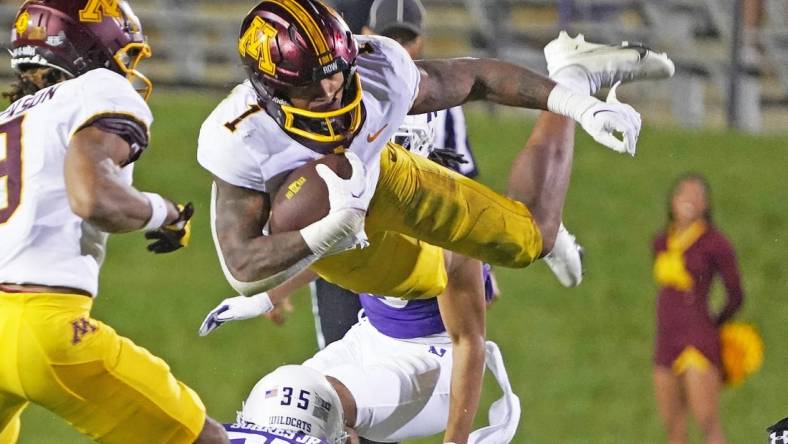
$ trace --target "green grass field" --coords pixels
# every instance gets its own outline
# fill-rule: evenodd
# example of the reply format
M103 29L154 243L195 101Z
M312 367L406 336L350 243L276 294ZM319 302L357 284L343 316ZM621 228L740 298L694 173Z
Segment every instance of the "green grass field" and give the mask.
M636 159L606 151L584 135L578 136L573 179L563 219L587 249L587 272L581 288L563 290L542 263L523 270L498 270L503 299L490 308L488 335L501 346L515 390L521 397L523 413L515 443L655 443L664 441L651 390L651 359L654 317L655 287L651 280L650 240L665 220L666 194L672 179L680 172L694 169L707 175L712 185L716 223L729 235L738 252L746 294L745 307L738 318L756 323L766 341L766 361L761 371L738 388L723 392L721 410L730 443L764 442L766 427L788 414L784 390L788 360L786 345L788 244L783 235L788 227L787 189L781 173L788 163L788 137L753 137L734 133L690 132L650 127L647 114ZM175 374L200 393L213 418L231 421L249 389L264 374L282 364L300 362L317 350L308 297L296 297L297 309L283 329L259 319L225 326L208 338L199 338L196 333L204 314L223 298L233 295L220 270L210 237L208 217L209 177L195 161L197 128L218 100L217 96L158 91L151 102L157 119L151 148L138 163L135 183L143 190L158 191L181 200L194 200L197 209L191 246L182 252L159 257L147 253L141 234L117 235L111 240L93 315L166 360ZM531 124L519 119L472 113L469 118L471 139L482 171L481 180L502 191L510 162L525 140ZM31 405L23 417L22 444L89 442L47 411ZM486 420L486 406L499 395L487 380L479 423ZM437 437L417 442L441 442Z

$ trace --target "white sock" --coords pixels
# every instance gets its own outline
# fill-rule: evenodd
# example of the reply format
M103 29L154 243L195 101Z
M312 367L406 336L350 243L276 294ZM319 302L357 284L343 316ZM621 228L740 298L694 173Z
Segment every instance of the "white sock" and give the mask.
M591 82L586 72L581 66L571 65L563 68L550 77L555 82L571 90L576 93L586 95L592 95L596 93L593 82Z

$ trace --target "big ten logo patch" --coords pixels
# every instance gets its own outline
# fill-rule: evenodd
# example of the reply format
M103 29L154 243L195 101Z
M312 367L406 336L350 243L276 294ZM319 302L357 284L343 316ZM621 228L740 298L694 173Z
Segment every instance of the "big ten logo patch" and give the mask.
M307 179L302 176L290 183L287 187L286 199L291 200L295 195L301 188Z
M98 329L97 325L92 324L90 319L83 317L78 318L78 319L71 321L72 331L72 337L71 342L73 346L79 344L86 335L97 331Z

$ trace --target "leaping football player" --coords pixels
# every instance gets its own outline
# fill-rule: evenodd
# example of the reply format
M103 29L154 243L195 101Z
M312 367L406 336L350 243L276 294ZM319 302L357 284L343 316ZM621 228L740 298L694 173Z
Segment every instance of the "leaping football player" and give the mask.
M345 402L345 415L348 426L358 429L360 436L376 440L391 441L429 435L445 428L444 442L468 443L471 424L477 407L484 359L484 308L476 309L483 300L481 287L475 284L473 278L479 279L481 265L476 261L449 252L445 269L448 273L448 283L437 301L400 301L387 303L369 296L362 297L367 318L352 329L345 338L323 350L304 364L328 376L328 380ZM569 120L551 113L543 113L538 119L526 145L526 150L550 149L571 154L574 143L574 124ZM287 292L280 292L280 287L265 295L227 299L211 312L203 325L203 334L229 320L243 319L259 315L273 303L277 304ZM418 342L451 352L448 359L434 358L444 377L431 389L409 390L416 381L425 382L430 374L430 359L419 358L425 351L410 342ZM555 54L565 45L578 42L564 35L544 48L550 67L555 68ZM584 85L579 79L572 87L590 92L595 83L583 76ZM257 420L248 419L255 415L250 412L246 420L260 426L271 425L268 416L258 416ZM409 415L407 409L426 399L429 407ZM611 54L634 51L626 48L597 47ZM410 258L402 258L392 249L386 257L400 264ZM498 434L489 442L506 442L512 436ZM422 255L434 254L437 247L424 244ZM256 409L252 402L254 391L244 409ZM281 384L288 385L289 379L280 371ZM404 393L411 395L399 399L401 405L391 400ZM420 298L432 296L426 292L408 296ZM443 347L433 335L445 335ZM502 427L501 432L512 431L516 426ZM430 330L436 328L436 318L442 323L437 331ZM473 295L473 288L478 288L478 294ZM397 356L382 356L390 352ZM586 69L580 64L577 69Z
M142 193L132 186L133 163L147 148L152 114L145 101L153 85L136 69L139 62L151 54L136 16L125 1L101 2L93 0L29 0L19 8L12 31L11 62L18 79L6 96L13 103L0 114L0 337L0 442L7 444L18 440L23 409L33 401L68 421L78 431L101 443L228 443L223 427L208 416L198 395L172 375L166 363L89 315L98 287L98 273L104 257L107 234L146 230L146 237L154 241L147 249L162 254L187 245L192 204L179 205L155 193ZM131 82L138 82L143 89L136 91Z
M613 92L605 103L590 95L619 81L668 77L674 70L669 58L641 47L595 45L563 35L549 47L548 62L553 80L506 62L488 59L412 60L401 46L389 39L375 36L353 36L339 15L317 0L266 0L252 9L242 23L238 48L249 75L248 80L236 87L202 124L197 160L213 174L212 223L222 268L234 287L246 295L269 290L310 265L320 276L349 290L396 296L412 294L435 296L444 290L448 277L441 261L422 269L387 268L367 259L374 257L384 232L417 239L490 263L522 268L549 252L561 257L554 249L573 156L573 145L564 143L566 135L573 135L576 120L598 141L616 151L634 154L641 119L634 109L617 101ZM547 143L526 146L513 164L508 199L482 185L387 142L408 113L418 114L454 107L472 99L551 111L541 115ZM329 192L334 203L327 216L300 230L262 235L270 210L271 196L288 172L329 152L345 152L365 181L333 179ZM326 257L340 249L368 241L368 247ZM401 260L417 264L417 256ZM575 244L571 242L569 254L576 254Z

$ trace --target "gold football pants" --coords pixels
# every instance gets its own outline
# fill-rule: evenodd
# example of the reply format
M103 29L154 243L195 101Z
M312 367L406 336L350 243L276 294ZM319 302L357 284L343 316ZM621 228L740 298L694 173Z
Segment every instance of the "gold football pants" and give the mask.
M370 241L369 247L322 259L312 267L324 279L354 291L408 298L436 297L445 288L447 278L440 247L492 264L518 268L527 266L539 257L542 247L541 234L528 208L521 203L503 196L477 182L390 143L381 153L381 170L377 188L370 205L365 225Z
M193 443L201 431L205 418L205 409L197 394L173 377L166 363L117 333L110 327L90 317L91 299L82 295L31 293L0 293L0 440L3 444L14 443L19 430L19 417L28 402L35 402L63 418L81 432L102 443Z

